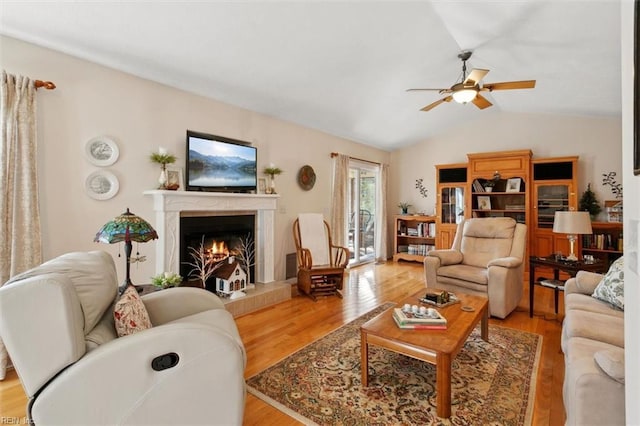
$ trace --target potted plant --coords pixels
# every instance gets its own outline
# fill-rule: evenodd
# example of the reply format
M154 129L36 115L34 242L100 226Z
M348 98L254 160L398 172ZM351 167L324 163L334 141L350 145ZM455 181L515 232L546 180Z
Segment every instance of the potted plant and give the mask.
M161 172L160 176L158 180L159 184L159 189L167 189L167 178L166 165L174 163L176 160L176 156L168 153L166 149L161 146L157 152L153 152L150 156L150 160L153 162L161 165Z
M579 211L588 211L590 215L593 221L599 213L600 213L602 209L596 197L595 193L591 190L590 183L589 183L579 202Z
M493 188L497 183L500 180L501 176L498 172L495 172L493 178L489 180L485 180L487 181L483 184L483 186L486 192L492 192Z
M272 194L276 194L275 185L275 176L281 174L283 171L272 163L262 171L264 174L269 175L270 179L270 184L269 188L266 189L266 192Z
M165 272L152 277L151 280L153 285L161 289L163 289L176 286L182 282L183 278L178 274L171 272Z
M401 210L402 214L408 214L408 208L412 206L412 205L407 202L400 202L398 205L398 206Z

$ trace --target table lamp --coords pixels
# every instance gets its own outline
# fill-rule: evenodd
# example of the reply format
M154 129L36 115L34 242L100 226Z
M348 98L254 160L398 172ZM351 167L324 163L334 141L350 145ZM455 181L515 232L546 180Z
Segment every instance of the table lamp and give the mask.
M578 259L574 251L574 245L578 234L592 234L591 220L588 211L556 211L554 219L553 232L558 233L568 234L568 238L570 242L570 254L566 259L570 261L577 261Z
M108 222L99 230L94 239L94 242L99 242L111 244L125 241L126 271L126 275L125 280L119 289L120 294L126 289L128 285L132 285L130 278L130 267L132 247L132 241L138 242L146 242L158 238L157 232L153 228L148 222L132 213L127 208L125 212Z

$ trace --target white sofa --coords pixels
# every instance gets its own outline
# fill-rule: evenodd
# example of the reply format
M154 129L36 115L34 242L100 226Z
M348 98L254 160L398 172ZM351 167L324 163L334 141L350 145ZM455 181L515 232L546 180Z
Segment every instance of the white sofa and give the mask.
M563 322L561 344L565 359L565 371L563 394L567 425L625 425L624 346L624 312L607 303L591 296L604 275L583 271L579 271L575 278L567 281L565 287L565 318ZM608 371L603 370L603 365Z
M102 251L68 253L17 276L0 288L0 333L29 400L28 413L33 423L47 425L242 424L245 395L244 371L246 360L244 348L232 316L215 294L196 288L176 288L155 292L142 298L154 327L123 337L117 337L114 325L113 308L118 286L115 266L110 255Z

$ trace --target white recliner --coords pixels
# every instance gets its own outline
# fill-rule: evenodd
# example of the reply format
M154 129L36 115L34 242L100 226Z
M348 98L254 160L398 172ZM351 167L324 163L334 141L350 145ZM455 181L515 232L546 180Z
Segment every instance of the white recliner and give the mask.
M467 219L458 225L454 241L451 249L429 251L424 260L426 286L456 293L459 292L489 297L489 315L504 319L516 308L523 294L523 273L526 244L526 225L517 223L514 219L505 217L479 218Z
M183 287L155 292L141 297L154 327L123 337L117 337L114 325L113 308L118 286L115 266L110 255L102 251L68 253L13 278L0 289L0 333L29 400L28 415L36 425L81 425L242 424L245 399L244 370L247 358L234 320L217 296L205 290Z

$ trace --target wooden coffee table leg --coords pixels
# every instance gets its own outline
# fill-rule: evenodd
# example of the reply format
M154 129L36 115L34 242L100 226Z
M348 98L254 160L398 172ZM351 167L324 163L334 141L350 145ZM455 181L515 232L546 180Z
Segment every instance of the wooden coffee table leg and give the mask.
M484 312L482 313L481 324L481 337L483 340L488 342L488 327L489 323L488 318L489 320L488 309L488 305L485 305Z
M363 388L368 386L368 350L367 333L361 330L361 380Z
M451 358L449 354L439 353L437 354L436 369L436 378L437 406L436 408L438 417L445 418L449 418L451 415Z

